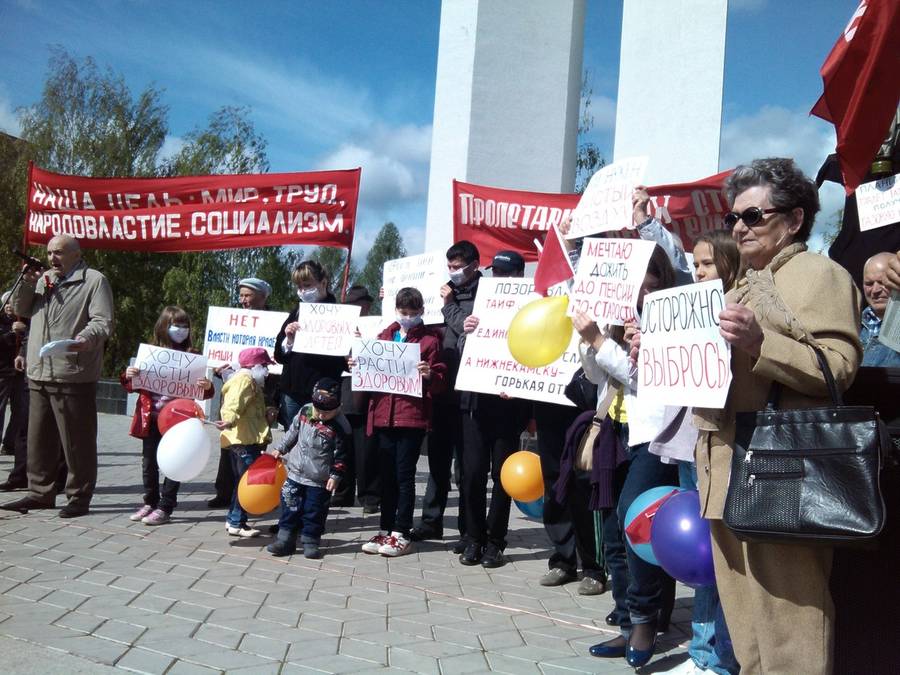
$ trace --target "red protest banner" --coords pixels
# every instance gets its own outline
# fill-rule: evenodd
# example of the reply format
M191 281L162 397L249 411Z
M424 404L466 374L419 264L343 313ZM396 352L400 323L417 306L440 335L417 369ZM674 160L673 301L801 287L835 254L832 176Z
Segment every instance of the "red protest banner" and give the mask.
M502 249L516 250L528 261L536 261L538 256L533 240L542 237L551 225L559 225L574 209L581 196L577 194L555 194L504 189L453 181L454 216L454 241L466 239L478 246L482 265L489 265L495 252ZM691 250L696 237L710 230L722 228L721 217L730 210L722 190L724 182L731 170L688 183L662 185L647 188L651 197L650 212L672 231L680 236L687 250ZM626 231L620 231L628 236L635 235Z
M95 178L57 174L30 166L25 240L29 244L45 244L55 235L66 234L77 238L83 247L154 252L172 252L287 245L319 245L350 248L356 217L361 170L266 174L191 176L168 178Z

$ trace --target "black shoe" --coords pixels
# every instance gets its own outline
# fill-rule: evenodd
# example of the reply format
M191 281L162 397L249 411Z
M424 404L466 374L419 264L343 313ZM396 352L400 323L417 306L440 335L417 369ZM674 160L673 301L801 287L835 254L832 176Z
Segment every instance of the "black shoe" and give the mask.
M421 526L417 526L410 531L409 538L412 541L437 540L442 539L443 537L442 531L437 531L427 527Z
M207 502L207 508L217 508L230 507L231 503L231 499L224 497L217 496Z
M2 447L0 447L0 455L14 456L15 452L14 449L10 448L6 445L2 445Z
M463 553L467 547L467 541L464 539L460 539L455 541L451 548L451 550L453 553L458 555Z
M351 507L355 506L355 500L351 497L343 497L338 499L332 498L330 505L332 507L339 507L344 508Z
M469 566L473 566L479 564L482 560L484 550L482 545L476 542L472 542L467 545L459 557L459 561L462 565Z
M362 508L362 514L374 514L380 512L380 505L376 503L365 503Z
M86 504L71 504L71 503L62 507L59 512L59 518L76 518L89 514L89 506Z
M269 553L276 557L281 557L291 555L296 552L296 544L290 544L284 541L274 541L265 548Z
M0 490L5 492L23 489L27 487L27 481L22 481L20 482L8 480L0 484Z
M612 626L621 626L623 619L615 610L609 613L605 618L605 624Z
M492 569L501 567L505 565L507 561L501 549L496 545L492 543L489 543L485 548L481 563L484 568Z
M24 514L31 510L50 509L55 508L54 502L47 502L41 501L30 496L27 496L20 499L0 505L0 509L19 512Z

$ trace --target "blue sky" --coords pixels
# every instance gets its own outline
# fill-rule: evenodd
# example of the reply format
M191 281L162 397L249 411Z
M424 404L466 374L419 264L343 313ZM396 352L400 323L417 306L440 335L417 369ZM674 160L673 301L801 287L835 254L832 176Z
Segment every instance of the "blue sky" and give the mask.
M359 221L354 257L365 255L383 221L394 220L412 253L422 251L440 11L438 0L352 0L279 2L106 0L0 0L0 22L5 28L0 47L0 129L17 132L15 109L39 99L51 44L61 44L75 57L89 56L123 74L133 94L151 83L165 90L163 99L170 109L170 129L164 152L177 148L181 137L222 105L249 105L254 125L268 140L268 152L273 172L364 166ZM806 114L822 90L818 69L855 8L856 0L785 1L781 0L730 0L726 54L721 168L762 155L792 155L811 174L835 143L830 126ZM594 128L589 136L609 158L613 143L622 0L587 0L584 65L592 75ZM839 187L823 193L823 217L831 214L842 204Z

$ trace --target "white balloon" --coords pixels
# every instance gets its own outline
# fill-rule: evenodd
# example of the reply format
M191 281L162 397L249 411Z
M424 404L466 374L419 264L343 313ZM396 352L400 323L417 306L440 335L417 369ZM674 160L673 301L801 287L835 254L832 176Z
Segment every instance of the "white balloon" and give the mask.
M191 418L177 424L172 427L163 435L158 447L157 456L158 467L165 476L173 480L181 482L191 480L199 475L205 467L211 454L211 440L204 430L202 422L198 419Z

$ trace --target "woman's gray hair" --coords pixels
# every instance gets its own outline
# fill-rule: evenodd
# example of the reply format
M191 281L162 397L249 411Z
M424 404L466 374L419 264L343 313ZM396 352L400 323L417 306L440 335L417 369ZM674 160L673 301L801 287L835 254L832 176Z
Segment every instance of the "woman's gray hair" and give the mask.
M809 238L816 214L821 209L816 184L799 169L792 158L766 158L753 160L750 165L739 165L725 181L725 190L728 201L733 205L737 196L748 189L757 186L767 186L771 188L770 199L772 206L781 209L790 209L798 207L803 209L803 223L794 237L794 241L804 242Z

